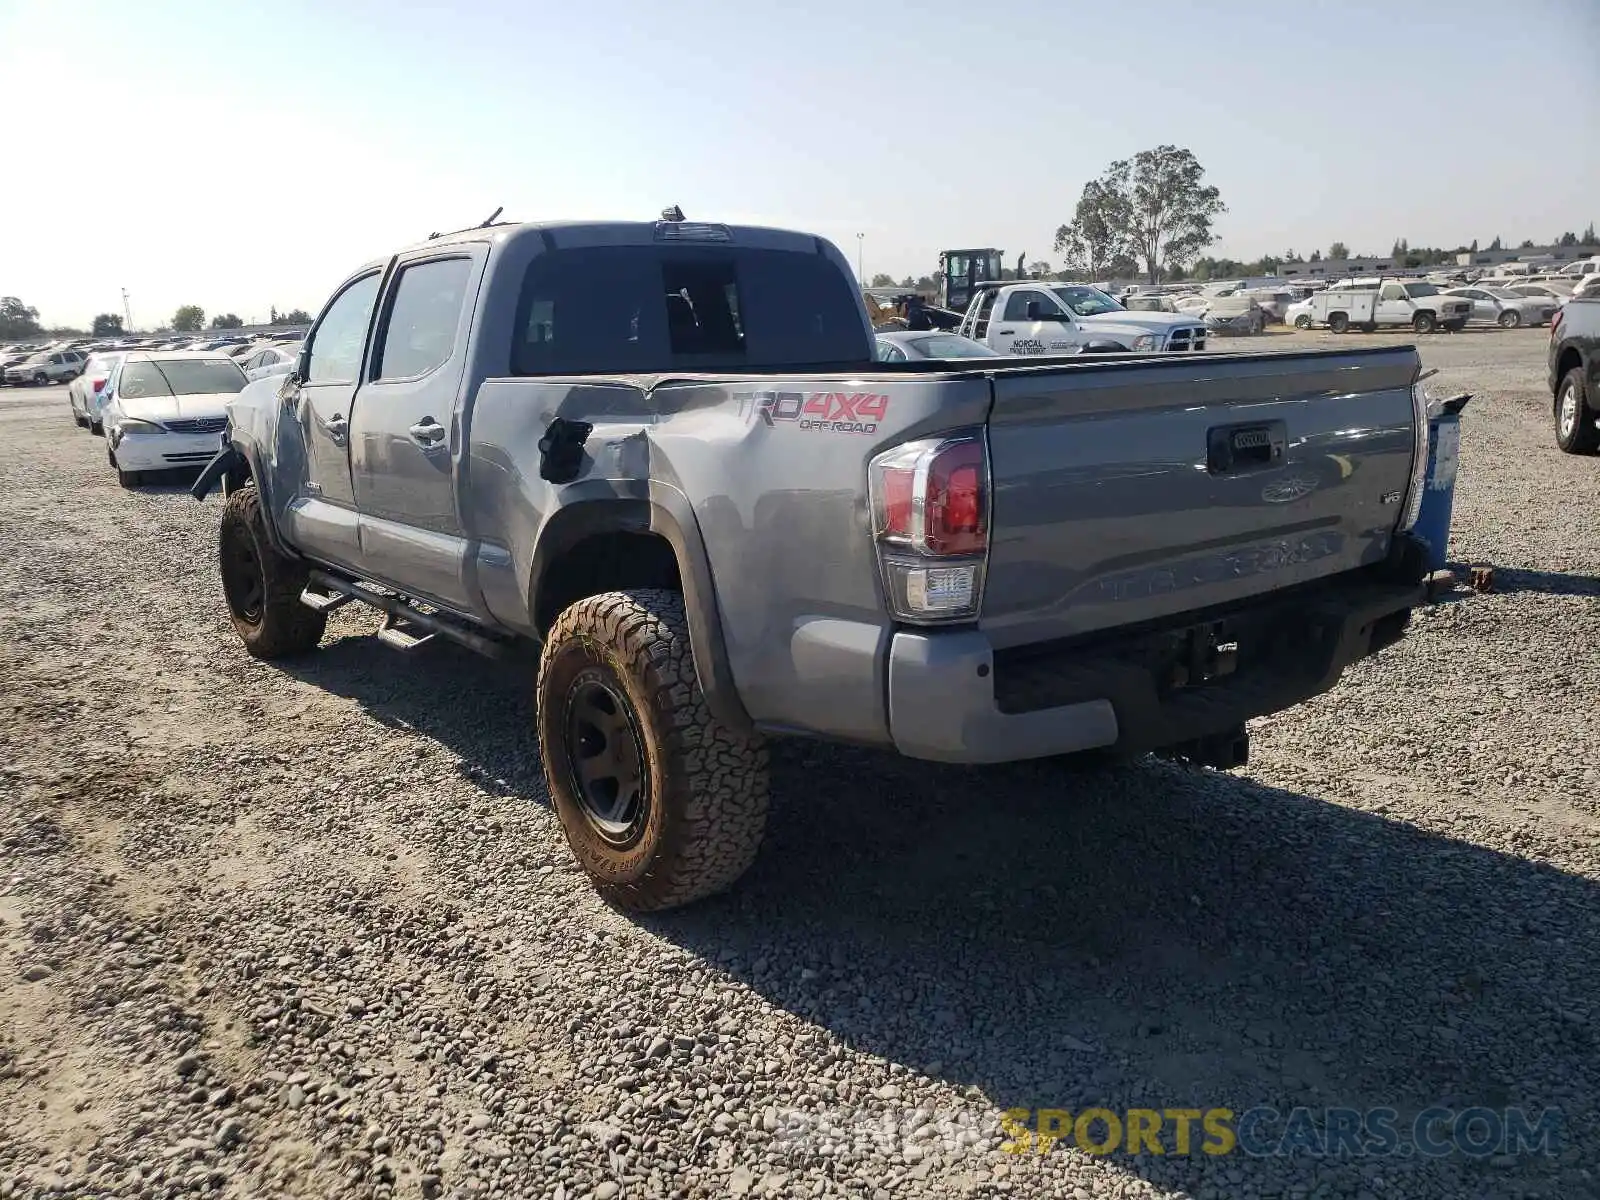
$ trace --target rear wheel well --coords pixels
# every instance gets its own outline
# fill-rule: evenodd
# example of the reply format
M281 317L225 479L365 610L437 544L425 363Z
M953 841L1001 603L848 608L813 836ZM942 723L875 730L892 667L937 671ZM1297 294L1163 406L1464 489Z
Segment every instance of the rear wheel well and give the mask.
M543 638L561 612L577 600L604 592L636 588L658 588L682 592L682 582L678 563L670 542L655 533L621 530L589 535L565 550L543 571L538 581L534 607L535 627Z
M1582 366L1581 355L1575 347L1569 347L1561 353L1556 366L1554 385L1554 390L1558 394L1563 380L1570 371Z

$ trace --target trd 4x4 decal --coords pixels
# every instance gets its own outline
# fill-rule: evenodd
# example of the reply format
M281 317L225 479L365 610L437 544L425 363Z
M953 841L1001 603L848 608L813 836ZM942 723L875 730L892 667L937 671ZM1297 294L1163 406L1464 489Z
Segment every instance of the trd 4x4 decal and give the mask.
M890 397L884 394L861 392L809 392L752 391L734 393L742 416L749 420L760 418L770 427L780 422L794 423L799 429L835 433L872 435L877 432L878 424L886 415Z

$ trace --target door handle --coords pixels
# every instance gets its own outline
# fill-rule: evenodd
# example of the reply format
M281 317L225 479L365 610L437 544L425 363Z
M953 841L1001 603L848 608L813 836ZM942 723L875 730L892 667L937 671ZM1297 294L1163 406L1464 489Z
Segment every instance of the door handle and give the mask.
M409 427L409 432L414 441L425 448L432 448L441 445L446 435L446 429L430 417L424 417L421 421Z
M1011 329L1001 329L997 331L997 335L1014 335L1015 331Z

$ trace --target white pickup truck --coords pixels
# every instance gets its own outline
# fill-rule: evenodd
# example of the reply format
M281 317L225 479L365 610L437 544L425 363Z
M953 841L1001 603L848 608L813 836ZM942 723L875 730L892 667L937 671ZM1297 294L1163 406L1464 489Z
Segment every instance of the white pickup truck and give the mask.
M1454 332L1464 328L1472 312L1471 301L1446 295L1435 284L1414 280L1378 281L1376 286L1357 286L1346 288L1331 288L1310 298L1310 314L1313 322L1326 324L1335 333L1344 333L1352 326L1368 331L1381 327L1409 327L1419 334L1428 333L1440 327Z
M1041 280L980 284L967 309L958 332L1005 356L1067 356L1085 349L1147 353L1205 351L1208 330L1202 320L1185 314L1129 310L1107 294L1091 286Z

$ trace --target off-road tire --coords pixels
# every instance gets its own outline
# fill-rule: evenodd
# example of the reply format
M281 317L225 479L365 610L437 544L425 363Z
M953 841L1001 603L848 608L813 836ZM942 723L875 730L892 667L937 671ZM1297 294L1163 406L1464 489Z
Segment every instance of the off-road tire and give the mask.
M1329 319L1329 329L1335 334L1343 334L1347 332L1349 327L1349 320L1347 314L1341 313L1333 313Z
M1412 325L1414 332L1420 335L1425 335L1434 332L1437 323L1433 313L1419 312L1413 316Z
M696 677L682 595L668 590L640 589L602 593L579 600L559 614L543 646L537 685L537 730L549 788L571 850L605 900L623 910L645 913L679 907L725 889L738 879L756 858L764 830L769 797L768 751L762 738L722 726L712 717ZM575 693L588 680L603 684L622 696L643 770L638 809L625 838L608 839L595 824L581 794L568 715Z
M219 565L224 593L232 623L249 653L257 659L275 659L306 653L316 648L325 631L327 616L304 605L299 598L308 583L310 567L304 562L279 553L268 539L259 491L252 485L236 490L224 504L219 535ZM253 572L255 591L248 586Z
M1554 417L1557 445L1564 452L1571 454L1593 454L1600 450L1600 429L1595 428L1596 414L1587 401L1583 367L1573 367L1564 375L1556 392L1554 404ZM1576 411L1571 431L1564 434L1562 427L1562 408L1569 394L1575 399Z

